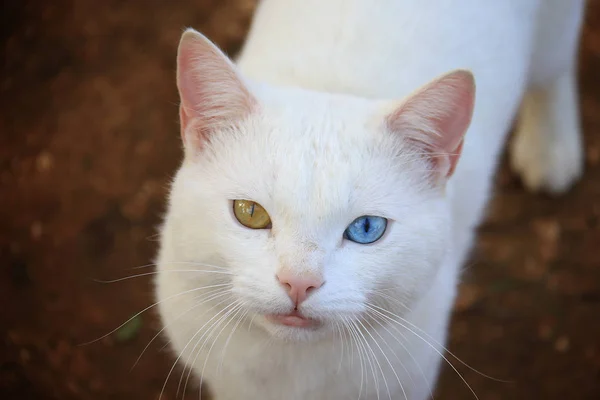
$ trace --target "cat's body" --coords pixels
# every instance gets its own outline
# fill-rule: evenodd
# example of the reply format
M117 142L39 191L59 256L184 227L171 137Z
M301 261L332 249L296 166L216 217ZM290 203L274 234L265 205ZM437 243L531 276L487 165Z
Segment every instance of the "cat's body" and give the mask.
M581 172L580 130L575 87L576 52L584 0L422 1L380 0L262 0L246 44L237 63L242 76L258 83L242 83L235 70L206 40L188 31L180 46L178 83L182 97L182 129L187 155L173 185L170 206L162 234L157 291L166 331L181 358L208 382L216 400L251 399L345 399L360 398L426 399L434 388L459 275L487 201L494 171L508 132L524 95L523 114L512 149L512 162L531 189L565 190ZM294 310L278 275L283 270L318 277L325 283L297 308L304 315L323 322L317 329L279 326L263 316ZM342 238L345 226L360 215L383 215L393 222L380 242L361 247ZM259 202L269 212L273 229L256 231L235 223L230 203L237 198ZM443 74L459 68L472 71L477 83L477 101L455 172L456 158L437 162L436 153L460 152L461 138L471 116L472 84L464 73L433 84L434 98L412 93ZM436 135L415 139L421 147L412 147L403 128L427 135L421 124L436 124ZM465 118L439 122L436 107L455 116L465 112ZM392 103L410 97L414 103ZM448 143L434 142L447 134Z

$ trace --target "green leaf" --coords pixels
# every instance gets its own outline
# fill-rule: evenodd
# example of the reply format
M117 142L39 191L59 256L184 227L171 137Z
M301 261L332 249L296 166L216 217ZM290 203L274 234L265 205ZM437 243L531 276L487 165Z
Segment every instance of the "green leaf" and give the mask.
M138 334L142 326L142 319L140 315L137 315L116 331L115 334L116 340L119 342L126 342L131 340L135 338Z

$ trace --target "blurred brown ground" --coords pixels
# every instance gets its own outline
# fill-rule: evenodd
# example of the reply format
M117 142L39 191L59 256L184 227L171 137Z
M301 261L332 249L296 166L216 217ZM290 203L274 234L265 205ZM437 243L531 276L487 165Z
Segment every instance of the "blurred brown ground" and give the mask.
M153 312L144 313L139 331L135 325L88 346L79 344L102 336L152 302L150 281L147 277L110 284L97 283L93 279L113 279L141 271L130 268L150 263L156 248L154 236L164 205L165 187L181 156L177 120L177 96L174 83L175 51L183 26L199 28L232 55L240 47L255 3L251 0L129 1L55 0L51 2L4 0L0 26L3 50L0 129L0 302L0 399L156 399L174 359L156 340L132 370L133 362L160 327ZM600 3L592 0L587 15L581 58L581 97L587 156L585 179L569 194L556 199L528 194L504 165L498 176L497 193L468 269L451 330L450 349L469 364L487 374L514 382L500 383L481 376L455 363L481 399L600 399ZM444 399L474 399L455 373L446 366L435 398ZM165 399L174 399L180 371L168 383ZM198 398L196 387L186 397Z

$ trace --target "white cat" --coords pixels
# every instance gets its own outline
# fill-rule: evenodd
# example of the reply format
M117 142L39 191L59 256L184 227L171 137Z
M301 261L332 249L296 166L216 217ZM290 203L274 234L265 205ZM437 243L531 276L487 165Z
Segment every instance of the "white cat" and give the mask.
M421 400L431 396L441 363L448 322L462 266L483 213L500 152L522 100L521 117L512 146L512 163L530 189L566 190L582 173L582 155L576 87L576 54L585 0L414 0L263 0L258 7L246 44L236 66L204 36L190 29L183 34L178 53L177 82L181 97L180 118L185 157L173 183L158 261L157 295L166 331L179 360L208 382L216 400L261 399L400 399Z

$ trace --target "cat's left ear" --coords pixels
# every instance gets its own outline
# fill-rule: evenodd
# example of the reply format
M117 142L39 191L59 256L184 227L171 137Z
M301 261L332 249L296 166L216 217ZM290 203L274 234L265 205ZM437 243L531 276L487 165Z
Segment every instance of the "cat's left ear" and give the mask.
M221 129L229 127L247 117L255 107L256 101L247 88L233 63L221 50L203 35L192 29L188 29L183 34L179 45L177 57L177 85L181 99L180 112L181 134L185 147L196 151L200 149L209 137Z
M464 70L455 70L434 80L411 95L392 111L387 117L386 122L389 130L401 135L427 157L438 177L448 178L453 174L462 151L463 139L470 124L474 109L475 95L475 81L471 72Z

